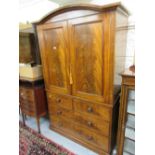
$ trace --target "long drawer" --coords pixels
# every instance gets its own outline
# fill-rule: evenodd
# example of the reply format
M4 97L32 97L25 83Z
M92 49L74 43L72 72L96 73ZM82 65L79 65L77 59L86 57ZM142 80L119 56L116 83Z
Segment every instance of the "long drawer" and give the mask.
M59 117L56 117L52 115L50 115L50 118L52 127L54 127L60 129L61 131L69 133L74 134L74 125L75 124L71 123L71 121L66 119L65 117L65 119L63 118L60 119Z
M107 152L109 151L109 138L100 134L98 134L89 130L88 130L82 126L70 120L71 119L66 120L66 117L62 118L64 117L58 117L51 115L50 114L51 126L57 128L63 132L64 133L68 133L72 135L81 141L86 143L90 145L92 145L97 148L99 148Z
M89 118L94 118L98 119L98 118L100 119L101 118L106 121L110 121L111 119L111 109L106 107L104 107L100 105L95 104L90 102L86 102L81 100L74 99L73 102L74 110L80 113L82 113L87 114Z
M76 124L75 126L74 124L74 128L76 135L77 133L78 138L85 142L90 144L91 145L95 146L96 148L100 148L106 151L107 153L109 150L109 138L100 134L96 134L96 133L86 129L87 128L85 128L81 126Z
M82 116L80 113L76 112L74 114L74 121L81 125L85 126L87 129L92 131L96 133L98 133L105 136L109 136L110 130L110 126L109 122L105 121L101 119L97 119L88 117L89 116L85 114L85 115L83 114Z

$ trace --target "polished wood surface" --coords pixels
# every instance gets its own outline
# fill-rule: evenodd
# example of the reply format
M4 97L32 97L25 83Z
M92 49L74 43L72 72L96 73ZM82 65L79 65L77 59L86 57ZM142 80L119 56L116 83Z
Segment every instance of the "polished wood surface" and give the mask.
M89 97L96 98L97 101L98 100L103 97L103 92L104 84L102 79L103 77L103 46L103 30L102 25L103 27L102 15L94 15L96 16L86 17L80 18L72 20L69 20L70 31L71 51L71 66L73 77L73 95L86 98L91 98Z
M128 16L129 14L130 16L130 13L127 8L123 6L120 2L115 2L117 3L113 3L104 5L100 6L102 5L86 4L78 4L78 5L76 4L68 5L61 7L60 7L57 9L56 9L43 17L42 18L42 19L33 23L34 24L38 25L39 24L43 24L47 22L48 21L52 22L51 21L54 17L60 14L64 14L62 13L67 12L74 10L88 10L101 12L109 10L113 10L117 9L123 14ZM71 14L70 17L66 16L65 20L68 19L72 18L75 16L75 18L78 17L80 17L76 15L76 16ZM80 11L79 15L80 13L81 15L80 16L82 16L88 13L82 13L82 15ZM91 13L93 12L89 13L89 15L93 14Z
M61 22L54 24L45 26L43 31L44 37L46 44L45 51L46 51L45 55L47 64L48 67L46 68L48 73L48 82L47 84L49 89L54 92L69 93L69 77L68 73L69 73L68 69L69 57L67 48L66 35L66 22Z
M48 97L49 103L50 101L52 105L59 106L66 109L72 110L73 108L72 103L72 99L68 97L59 95L53 94L48 93Z
M109 148L109 142L108 137L103 136L99 134L96 134L96 133L89 130L86 130L84 127L77 125L74 126L75 131L79 138L89 144L94 146L95 147L100 148L106 151L107 152L109 151L108 146Z
M128 68L128 70L125 70L122 74L122 81L121 96L121 100L119 112L119 121L118 126L117 143L117 154L119 155L123 155L125 139L125 132L127 124L127 108L129 103L128 102L128 98L131 98L130 90L131 91L135 92L135 74L132 70L131 72ZM135 99L133 96L132 99L133 102ZM133 113L132 115L134 116ZM130 151L129 153L131 154ZM133 130L135 130L134 128ZM134 150L133 151L134 153Z
M104 155L110 155L116 140L117 124L119 101L119 96L120 86L114 84L115 58L115 42L116 44L115 35L117 22L116 13L117 11L121 12L123 17L127 18L128 12L117 3L103 7L91 5L81 5L65 7L57 10L53 12L36 24L42 61L46 89L48 100L48 106L50 118L50 128L97 152L98 153Z
M111 109L106 107L101 106L96 104L94 104L90 102L86 102L79 100L81 101L77 100L74 100L73 102L75 111L87 114L89 118L90 117L97 118L102 118L103 120L110 121L111 115Z
M109 136L110 132L109 134L110 128L110 123L101 119L102 118L95 119L97 118L91 117L91 118L84 114L81 115L81 113L75 112L74 115L75 113L74 117L74 121L81 125L81 126L85 126L84 127L88 129L86 130L91 130L92 132L99 133L105 136Z
M19 96L20 107L22 112L22 114L30 116L35 117L37 122L38 130L40 133L40 125L39 121L40 117L46 115L47 111L47 105L45 93L44 89L43 80L36 81L39 83L35 83L34 81L26 81L28 80L21 78L23 79L20 79Z

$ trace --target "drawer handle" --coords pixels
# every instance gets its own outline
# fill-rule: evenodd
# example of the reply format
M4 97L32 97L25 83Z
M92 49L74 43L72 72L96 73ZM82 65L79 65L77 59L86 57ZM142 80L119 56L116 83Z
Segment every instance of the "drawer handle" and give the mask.
M87 122L87 123L89 127L92 127L93 125L94 124L90 121Z
M49 95L49 98L51 98L51 95Z
M56 102L60 103L62 101L60 100L62 99L58 98L57 97Z
M87 138L89 141L93 140L93 137L92 136L88 136Z
M91 113L92 111L93 113L93 108L92 107L88 107L87 111Z
M62 111L57 111L57 115L61 115L62 113Z

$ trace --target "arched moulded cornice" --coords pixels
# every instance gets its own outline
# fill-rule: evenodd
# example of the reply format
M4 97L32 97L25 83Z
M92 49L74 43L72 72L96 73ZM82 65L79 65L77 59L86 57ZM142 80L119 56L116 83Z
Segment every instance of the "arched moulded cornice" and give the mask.
M87 4L77 4L67 5L54 10L54 11L51 12L42 17L39 21L34 22L32 23L36 25L41 24L47 21L51 18L59 14L64 13L69 11L78 10L87 10L100 11L98 12L103 11L107 9L111 9L116 8L122 9L121 10L124 14L128 15L130 14L128 10L119 2L115 3L113 3L105 5L99 6L101 5Z

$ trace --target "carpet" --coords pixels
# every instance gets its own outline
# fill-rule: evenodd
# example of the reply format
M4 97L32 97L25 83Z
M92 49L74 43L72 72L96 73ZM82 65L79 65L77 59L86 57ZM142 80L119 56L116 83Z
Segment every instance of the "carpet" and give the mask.
M28 127L23 125L24 124L20 122L19 125L19 155L76 155L65 148L59 145L43 136L32 129Z

